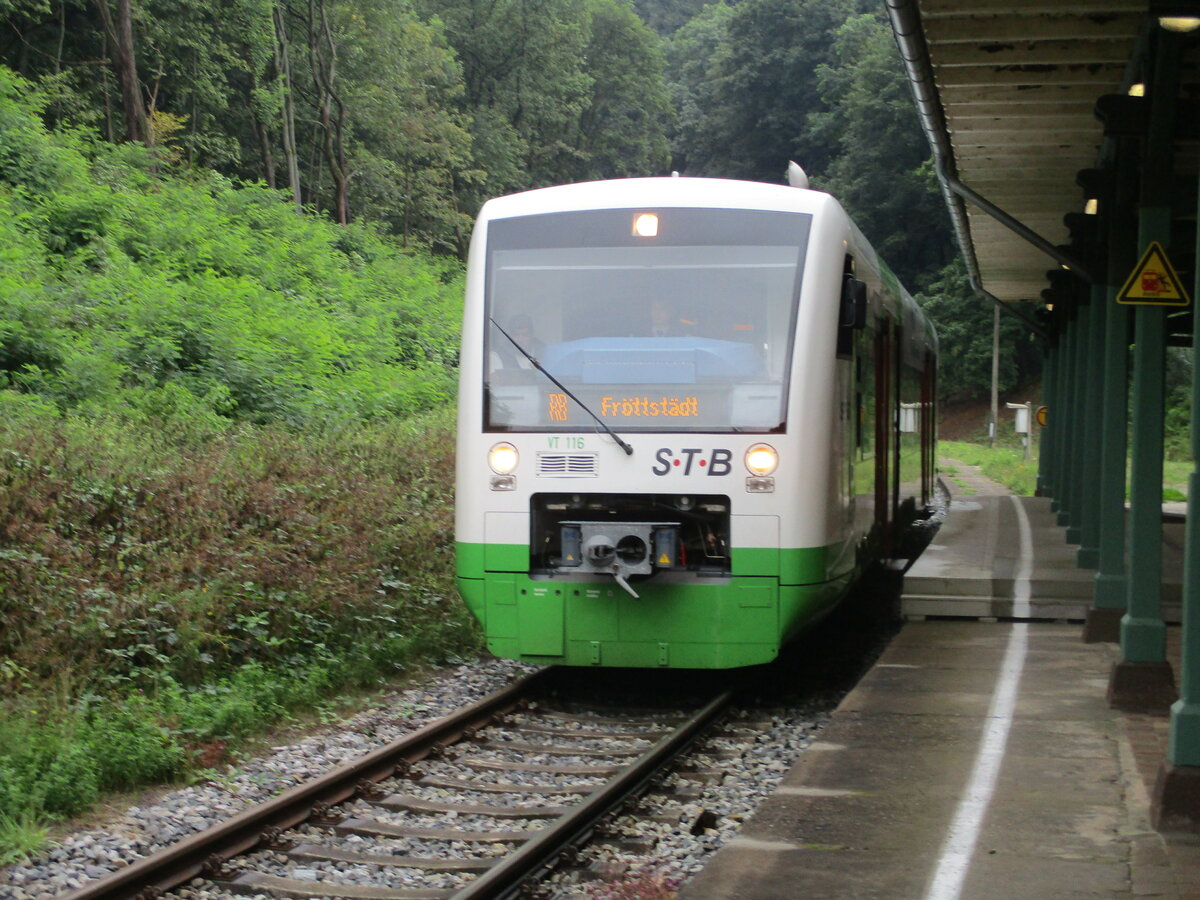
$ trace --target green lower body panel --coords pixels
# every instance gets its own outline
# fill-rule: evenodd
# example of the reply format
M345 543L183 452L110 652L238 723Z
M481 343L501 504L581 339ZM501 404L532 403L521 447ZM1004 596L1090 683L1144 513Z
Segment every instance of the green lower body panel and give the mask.
M850 576L807 584L782 584L779 575L750 575L682 583L636 582L639 598L633 598L616 584L534 579L523 573L486 571L472 565L481 555L476 548L460 545L459 586L465 602L483 626L489 650L497 656L541 663L581 666L728 668L766 663L777 657L781 644L831 610L849 583ZM774 551L785 555L799 551ZM824 547L815 552L825 557Z

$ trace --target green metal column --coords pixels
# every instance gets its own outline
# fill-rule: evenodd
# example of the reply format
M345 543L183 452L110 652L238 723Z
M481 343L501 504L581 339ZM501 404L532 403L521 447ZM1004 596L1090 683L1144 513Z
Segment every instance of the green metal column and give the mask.
M1195 468L1189 477L1188 508L1185 543L1183 595L1183 620L1179 699L1171 706L1167 760L1159 773L1152 802L1152 821L1156 828L1184 823L1194 826L1200 819L1200 520L1200 471ZM1200 460L1200 424L1193 413L1191 425L1191 443L1194 465ZM1193 370L1192 410L1200 410L1200 374ZM1197 264L1192 294L1192 310L1200 296L1200 265ZM1193 316L1193 347L1200 347L1200 316ZM1196 243L1196 260L1200 262L1200 231ZM1200 220L1200 189L1197 193L1198 222Z
M1164 710L1175 699L1171 669L1165 658L1165 626L1161 614L1162 576L1162 499L1164 380L1166 341L1166 312L1162 307L1138 306L1135 315L1131 498L1127 610L1121 621L1121 660L1114 668L1107 693L1111 706L1141 712ZM1150 99L1150 115L1143 169L1138 242L1139 253L1156 240L1169 247L1171 226L1170 187L1172 172L1172 143L1178 88L1178 42L1168 32L1158 31L1153 80L1146 90Z
M1128 410L1129 310L1116 302L1117 294L1136 260L1133 250L1136 240L1135 221L1132 214L1137 192L1136 149L1134 139L1118 139L1117 164L1101 197L1101 215L1107 247L1105 318L1101 411L1100 470L1098 481L1100 532L1099 568L1094 581L1093 607L1089 610L1082 637L1087 642L1115 642L1120 640L1120 622L1127 603L1125 496Z
M1061 300L1058 382L1056 393L1058 400L1058 423L1056 437L1054 468L1054 482L1056 486L1056 493L1052 508L1058 515L1058 524L1065 527L1068 517L1066 512L1069 481L1067 467L1071 450L1070 429L1072 400L1070 375L1073 370L1072 341L1073 300Z
M1070 419L1072 455L1066 463L1068 483L1066 542L1070 544L1080 544L1081 538L1085 487L1081 458L1092 449L1086 444L1085 435L1089 345L1088 340L1095 311L1091 304L1083 302L1084 298L1080 296L1075 324L1072 378L1073 382Z
M1075 448L1077 433L1075 429L1076 395L1076 371L1078 324L1074 300L1072 299L1066 314L1063 347L1062 374L1060 380L1062 401L1059 458L1057 462L1056 482L1060 487L1058 495L1057 520L1059 526L1066 527L1070 522L1070 511L1073 498L1071 470L1071 461Z
M1091 285L1088 307L1090 328L1085 338L1084 368L1086 373L1081 406L1081 426L1085 451L1081 453L1078 461L1082 488L1080 494L1080 545L1077 555L1077 565L1081 568L1097 569L1099 562L1099 499L1096 487L1099 481L1100 455L1097 451L1101 435L1101 392L1103 376L1102 368L1105 325L1104 304L1107 295L1103 284Z

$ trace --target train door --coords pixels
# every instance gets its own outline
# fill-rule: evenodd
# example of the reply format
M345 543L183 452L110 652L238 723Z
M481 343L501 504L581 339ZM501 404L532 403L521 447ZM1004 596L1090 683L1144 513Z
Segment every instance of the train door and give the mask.
M855 477L860 432L858 411L859 383L857 360L860 351L859 340L860 328L848 327L845 321L848 281L854 277L855 267L854 258L848 254L844 260L842 293L837 335L836 370L836 384L838 411L838 446L832 448L837 471L838 501L841 511L839 524L843 538L850 538L857 534L857 509L859 505Z
M853 362L855 377L855 404L852 481L855 500L855 533L866 539L874 530L876 500L874 490L876 461L875 448L876 395L875 332L876 323L868 322L867 328L857 334L854 341Z
M921 375L921 415L920 430L922 473L922 502L927 506L932 503L934 490L934 481L936 474L936 362L932 353L927 351L923 362L924 366Z
M874 525L880 537L882 552L885 557L890 553L892 543L890 510L892 497L891 491L894 445L895 394L897 389L896 368L895 323L885 315L880 320L880 327L875 336L873 352L875 375L875 410Z

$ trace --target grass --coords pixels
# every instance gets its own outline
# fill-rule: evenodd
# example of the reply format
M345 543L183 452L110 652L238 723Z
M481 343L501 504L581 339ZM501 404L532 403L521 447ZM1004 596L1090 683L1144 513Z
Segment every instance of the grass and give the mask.
M425 665L475 654L480 646L477 630L456 595L453 570L453 410L444 410L418 419L304 435L264 426L209 435L174 446L155 431L100 421L38 419L34 428L0 420L0 859L14 860L36 850L51 823L82 813L109 793L204 777L271 728L332 708L342 696L395 680Z
M0 814L0 866L7 865L25 860L43 847L45 843L48 829L44 823L44 817L32 810L24 810L10 815Z
M1033 496L1036 489L1038 462L1036 458L1025 462L1023 448L1007 446L988 447L984 444L958 441L940 441L938 454L963 464L978 467L983 475L1003 485L1019 496ZM1163 501L1187 501L1188 479L1194 468L1192 462L1167 460L1164 464ZM941 466L941 474L953 480L959 473L953 465ZM965 494L974 492L957 481Z
M939 454L963 464L978 467L985 476L1003 485L1018 496L1033 496L1036 490L1037 460L1025 461L1023 449L1003 447L990 448L980 444L952 441L941 441L939 445Z

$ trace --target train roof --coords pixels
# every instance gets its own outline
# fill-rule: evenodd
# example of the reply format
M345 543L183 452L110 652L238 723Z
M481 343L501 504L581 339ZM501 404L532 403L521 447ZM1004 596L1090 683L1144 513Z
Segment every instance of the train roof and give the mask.
M694 177L648 177L587 182L532 190L489 200L480 211L481 220L585 209L616 209L646 207L680 207L750 209L813 213L833 207L840 211L841 207L831 195L818 191L787 186L727 179Z

